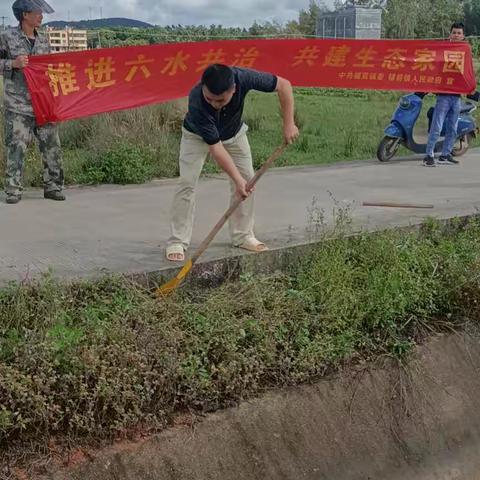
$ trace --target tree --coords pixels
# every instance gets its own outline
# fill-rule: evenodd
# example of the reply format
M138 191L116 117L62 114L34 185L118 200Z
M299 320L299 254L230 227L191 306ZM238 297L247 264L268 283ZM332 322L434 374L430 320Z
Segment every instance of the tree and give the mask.
M383 15L382 18L384 37L391 38L405 39L414 38L418 20L417 9L417 0L389 0Z
M425 0L419 3L420 8L419 29L416 35L431 38L444 38L448 37L452 23L463 19L463 3L457 0ZM426 25L422 28L421 22ZM422 30L424 31L422 36Z
M464 6L464 14L466 30L467 35L480 35L480 0L466 0Z
M299 13L298 24L298 30L301 34L306 35L315 35L316 31L316 24L318 16L322 13L328 12L329 10L325 4L323 0L317 3L315 0L310 0L309 6L307 10L302 9Z
M383 20L384 35L388 38L447 38L451 24L463 18L463 4L457 0L388 0L384 9Z
M273 22L267 21L263 23L258 23L256 20L253 25L248 30L249 34L253 36L275 36L283 34L284 27L277 22Z

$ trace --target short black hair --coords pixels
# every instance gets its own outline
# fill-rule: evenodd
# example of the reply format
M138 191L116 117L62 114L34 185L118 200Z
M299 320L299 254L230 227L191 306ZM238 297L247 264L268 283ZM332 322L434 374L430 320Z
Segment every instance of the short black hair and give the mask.
M452 24L450 31L451 33L453 30L454 29L463 29L461 30L465 31L465 27L463 22L456 22Z
M201 83L206 86L211 93L215 95L220 95L231 89L235 83L233 70L229 66L221 64L211 64L204 72L202 76Z

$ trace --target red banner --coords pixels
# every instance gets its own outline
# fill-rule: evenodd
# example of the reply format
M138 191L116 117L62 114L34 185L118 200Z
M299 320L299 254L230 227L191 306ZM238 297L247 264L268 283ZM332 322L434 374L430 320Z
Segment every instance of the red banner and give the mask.
M167 44L92 50L31 57L25 73L38 123L56 122L106 112L163 102L186 96L209 64L221 63L271 72L289 79L294 86L311 87L330 87L354 89L417 91L444 93L470 93L476 86L470 46L466 43L454 43L446 41L376 40L353 40L289 39L283 40L241 40Z

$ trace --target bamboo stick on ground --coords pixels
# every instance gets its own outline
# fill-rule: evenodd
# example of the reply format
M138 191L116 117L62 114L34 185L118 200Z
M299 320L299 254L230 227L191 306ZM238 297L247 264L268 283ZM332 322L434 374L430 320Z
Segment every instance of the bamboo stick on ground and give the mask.
M410 208L429 209L434 208L434 205L430 204L413 204L407 203L385 202L363 202L363 206L389 207L398 208Z

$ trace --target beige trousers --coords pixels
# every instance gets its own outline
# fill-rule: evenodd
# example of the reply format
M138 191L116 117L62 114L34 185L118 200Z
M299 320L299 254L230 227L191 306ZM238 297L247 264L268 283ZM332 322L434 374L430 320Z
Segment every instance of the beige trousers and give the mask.
M179 161L180 173L179 183L175 194L171 211L171 234L167 245L180 244L187 250L191 240L194 217L195 203L195 191L203 166L208 154L209 146L201 137L188 131L183 128L180 149ZM254 215L254 194L252 194L242 202L232 215L229 222L229 230L233 245L239 246L248 238L253 237ZM250 147L247 136L248 127L244 124L237 135L226 141L222 142L243 177L248 181L253 177L254 172ZM236 188L234 182L230 180L231 202L236 198ZM212 221L212 226L216 223Z

